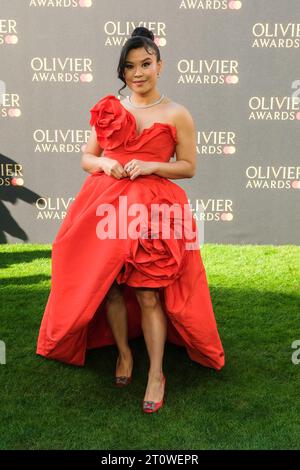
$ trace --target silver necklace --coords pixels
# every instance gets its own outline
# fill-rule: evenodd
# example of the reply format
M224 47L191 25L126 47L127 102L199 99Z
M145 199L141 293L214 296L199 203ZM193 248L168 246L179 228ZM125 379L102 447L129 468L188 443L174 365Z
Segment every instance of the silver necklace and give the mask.
M165 95L166 94L162 94L160 98L156 101L153 103L147 105L139 106L136 105L131 102L131 96L130 98L127 94L127 99L132 106L136 108L146 108L151 107L157 104L158 104L164 99Z

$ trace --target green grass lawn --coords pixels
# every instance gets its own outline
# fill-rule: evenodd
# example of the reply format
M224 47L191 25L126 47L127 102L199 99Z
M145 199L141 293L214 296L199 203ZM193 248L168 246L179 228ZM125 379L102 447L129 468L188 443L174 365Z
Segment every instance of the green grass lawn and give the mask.
M300 449L300 364L296 365L292 362L292 342L300 339L300 274L300 246L247 246L206 244L202 249L202 253L221 339L225 350L226 364L222 371L208 369L190 360L184 348L166 343L163 369L167 377L165 406L155 415L143 415L141 404L147 383L148 357L143 338L133 339L131 343L135 360L133 382L127 389L116 389L112 383L117 355L115 345L88 351L85 367L77 367L44 358L35 354L37 335L50 288L51 264L51 245L18 244L0 246L1 309L0 339L6 343L6 364L0 365L1 383L0 449L9 449L199 449Z

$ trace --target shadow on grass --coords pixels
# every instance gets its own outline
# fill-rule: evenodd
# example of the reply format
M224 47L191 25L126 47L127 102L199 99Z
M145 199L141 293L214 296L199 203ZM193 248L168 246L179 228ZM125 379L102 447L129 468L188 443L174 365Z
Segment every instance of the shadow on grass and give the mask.
M6 268L10 266L15 264L26 263L30 263L37 259L51 259L51 248L46 249L33 249L28 252L26 248L24 251L0 251L0 265L1 269ZM29 246L31 245L26 245Z

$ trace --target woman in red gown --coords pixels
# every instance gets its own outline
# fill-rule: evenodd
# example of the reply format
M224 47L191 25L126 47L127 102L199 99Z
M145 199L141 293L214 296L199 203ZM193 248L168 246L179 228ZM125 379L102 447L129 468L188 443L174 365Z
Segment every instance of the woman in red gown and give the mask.
M172 101L157 91L156 84L162 64L152 32L145 28L137 27L122 49L118 70L120 79L133 91L130 99L121 101L113 95L104 96L90 109L92 132L82 159L82 168L90 173L69 209L52 245L52 269L51 288L38 336L37 354L67 363L82 366L85 362L86 350L116 344L119 353L116 366L115 383L118 387L130 384L134 360L127 340L144 335L150 362L147 387L143 401L143 411L156 412L163 404L165 379L162 366L165 340L185 348L190 358L204 366L219 370L224 366L224 352L218 332L205 271L198 243L191 243L180 214L187 214L194 233L197 231L185 191L170 180L194 176L196 165L195 131L192 117L185 107ZM163 236L163 227L153 219L152 208L161 204L168 209L176 207L163 215L163 224L167 219L170 228L169 237ZM146 212L141 211L137 223L134 210L136 204L142 205ZM182 228L182 236L178 236L178 221ZM169 161L176 151L176 162Z

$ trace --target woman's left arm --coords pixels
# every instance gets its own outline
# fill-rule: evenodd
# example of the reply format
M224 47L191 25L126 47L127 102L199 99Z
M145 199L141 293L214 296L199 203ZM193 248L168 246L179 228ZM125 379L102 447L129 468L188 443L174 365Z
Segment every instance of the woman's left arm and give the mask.
M196 172L196 133L193 119L189 111L185 107L181 105L176 117L177 140L178 142L176 146L176 162L152 162L154 168L153 173L166 178L175 179L190 178L194 176Z

